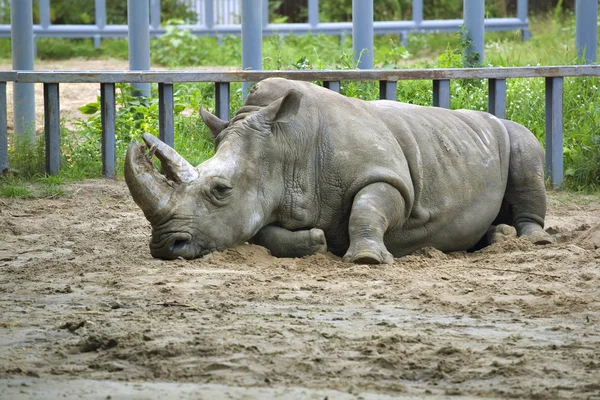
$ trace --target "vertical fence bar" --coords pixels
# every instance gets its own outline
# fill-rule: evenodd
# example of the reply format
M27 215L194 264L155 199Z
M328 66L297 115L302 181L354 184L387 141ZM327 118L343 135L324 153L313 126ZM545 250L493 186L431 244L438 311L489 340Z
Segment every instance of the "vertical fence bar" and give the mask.
M174 147L174 106L173 83L159 83L158 86L159 104L158 102L159 110L159 138L169 146Z
M34 50L32 4L32 0L11 0L10 8L11 18L11 36L12 58L12 68L15 70L34 70ZM14 132L17 137L33 142L35 139L35 96L33 83L14 83L13 88L13 100Z
M95 21L96 27L101 31L105 29L106 23L106 0L95 0ZM102 35L97 33L94 37L94 45L96 49L100 48Z
M308 0L308 22L312 29L314 29L318 26L319 20L319 0Z
M133 71L142 71L150 69L150 50L149 27L149 4L148 0L128 0L127 4L128 24L129 60L129 68ZM133 94L148 97L150 96L150 83L135 83L131 86L136 89L132 91Z
M433 80L433 106L437 107L450 108L450 80L446 79L442 80Z
M107 178L114 178L115 174L115 155L116 151L115 134L116 109L115 104L115 83L101 83L101 112L102 134L102 174Z
M8 163L8 146L7 123L7 100L6 89L7 85L6 82L0 82L0 174L7 174L9 166Z
M263 0L262 11L262 26L265 27L269 22L269 0Z
M47 29L50 25L51 21L50 8L50 0L39 0L39 10L40 24L43 29Z
M59 95L59 83L44 83L44 111L45 151L45 169L47 174L52 175L58 174L60 169L60 118Z
M488 111L492 114L499 118L505 118L506 112L506 79L488 79Z
M397 100L397 82L395 81L379 81L380 95L380 99L391 100Z
M484 61L484 6L484 1L480 0L463 0L464 24L467 31L467 39L470 43L465 50L465 57L469 66L476 66L482 64Z
M230 82L217 82L215 88L216 116L223 120L228 121L230 118Z
M531 37L531 32L528 26L529 21L528 20L528 0L517 0L517 18L523 23L527 26L521 29L522 40L525 41L529 40Z
M242 34L242 69L262 70L262 12L263 0L244 0L242 3L242 22L241 26ZM245 98L252 83L248 82L242 82L243 98Z
M150 7L150 24L153 30L156 30L160 28L161 20L161 1L159 0L151 0Z
M423 20L423 0L413 0L412 5L412 18L415 23L416 27L419 28Z
M561 188L563 181L563 83L563 77L555 77L553 78L546 78L545 83L546 131L546 137L545 141L546 147L546 173L551 179L552 188L556 190Z
M584 59L587 64L595 63L597 59L597 47L598 1L594 0L576 0L575 6L576 20L576 47L579 60Z
M352 0L352 31L353 49L355 53L355 61L358 61L358 69L373 69L373 0Z
M214 0L204 0L204 18L205 24L208 29L212 29L214 26L215 13L214 10Z
M328 89L329 89L338 93L340 92L340 81L324 81L322 86Z

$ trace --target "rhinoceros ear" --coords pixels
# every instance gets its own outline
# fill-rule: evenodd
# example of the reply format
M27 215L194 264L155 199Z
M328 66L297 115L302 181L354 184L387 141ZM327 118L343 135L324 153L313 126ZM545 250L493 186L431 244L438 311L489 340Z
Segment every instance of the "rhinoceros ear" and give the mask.
M286 123L291 121L297 114L300 106L301 99L303 95L299 90L291 89L285 96L271 103L260 111L264 116L268 122L273 123L277 122L280 123Z
M201 116L205 123L209 128L211 136L215 140L218 134L228 126L229 122L221 119L214 115L208 111L202 106L201 107L200 112Z

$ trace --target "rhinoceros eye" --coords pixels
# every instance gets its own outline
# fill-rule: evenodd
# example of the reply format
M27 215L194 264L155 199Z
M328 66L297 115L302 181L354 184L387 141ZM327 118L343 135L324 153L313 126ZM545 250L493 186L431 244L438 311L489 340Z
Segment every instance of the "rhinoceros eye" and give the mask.
M229 186L223 183L215 183L211 191L214 196L218 199L222 199L228 196L231 192L232 188Z

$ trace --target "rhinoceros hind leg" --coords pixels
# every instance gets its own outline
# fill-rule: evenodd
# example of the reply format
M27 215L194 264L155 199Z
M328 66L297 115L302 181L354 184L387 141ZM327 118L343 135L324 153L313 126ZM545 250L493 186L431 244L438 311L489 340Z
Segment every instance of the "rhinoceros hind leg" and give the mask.
M299 257L308 256L317 253L323 253L327 252L327 245L324 233L321 229L315 228L308 230L291 231L281 227L273 226L269 225L261 229L249 242L263 246L270 250L271 254L276 257Z
M344 261L361 264L393 264L393 256L387 249L384 243L384 235L388 229L400 223L404 217L404 201L397 189L386 183L375 183L367 186L359 191L355 197L353 203L349 223L350 246L343 258Z
M544 153L536 138L528 129L514 122L503 120L509 134L511 149L508 182L504 200L506 204L511 221L505 221L516 227L517 235L526 237L536 244L548 244L554 242L554 238L543 229L546 210L546 194L544 178Z

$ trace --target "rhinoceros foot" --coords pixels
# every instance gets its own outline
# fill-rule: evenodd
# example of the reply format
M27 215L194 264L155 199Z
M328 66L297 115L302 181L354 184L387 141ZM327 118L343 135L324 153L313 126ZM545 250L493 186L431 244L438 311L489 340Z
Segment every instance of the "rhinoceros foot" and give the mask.
M327 244L324 232L323 230L316 228L312 228L309 232L310 243L309 245L311 253L327 253Z
M551 244L555 242L555 237L543 230L542 226L537 223L533 222L522 222L518 224L517 228L519 232L519 236L525 237L533 243L537 245L544 245Z
M343 261L358 264L393 264L393 255L384 247L383 249L377 248L380 246L373 246L373 248L369 248L353 249L351 245L351 247L343 257Z
M555 241L555 237L544 231L536 231L526 236L531 242L537 245L544 245L553 244Z
M498 224L500 225L490 227L487 233L489 243L492 244L512 239L517 237L517 230L512 226L504 224Z

